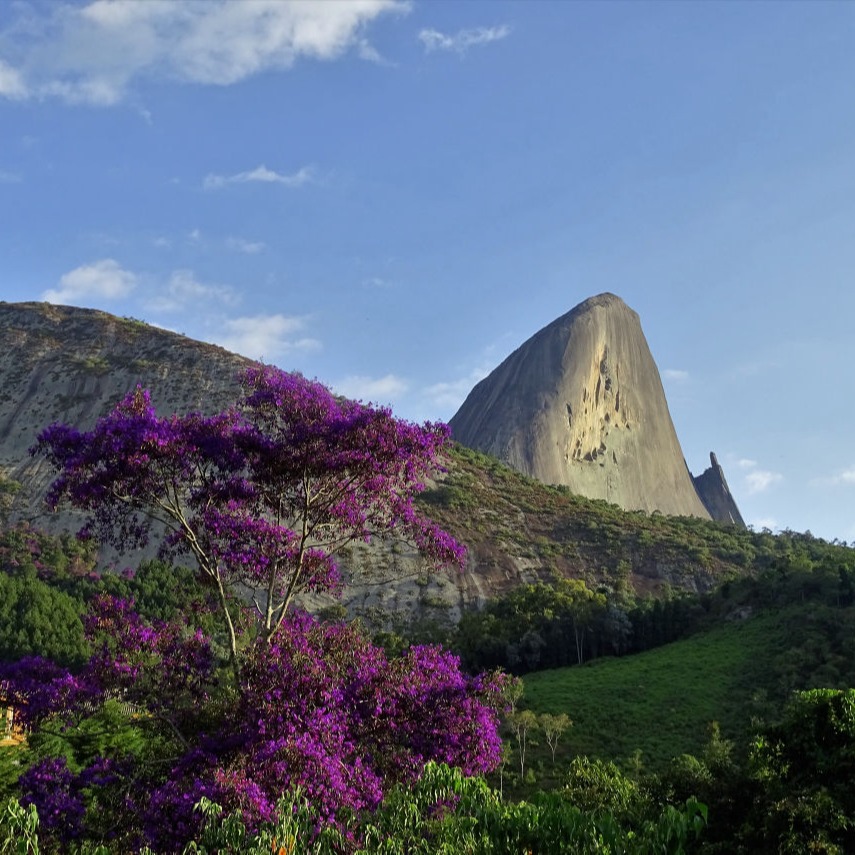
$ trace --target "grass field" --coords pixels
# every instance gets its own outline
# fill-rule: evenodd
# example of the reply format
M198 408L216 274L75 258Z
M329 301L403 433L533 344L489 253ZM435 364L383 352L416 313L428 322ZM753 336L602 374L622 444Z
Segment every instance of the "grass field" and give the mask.
M773 657L780 650L786 626L786 612L777 612L722 626L708 632L645 653L618 659L602 659L583 666L527 674L523 704L537 713L568 713L574 724L564 736L556 758L559 766L578 753L625 762L640 748L644 767L653 770L663 767L672 757L685 753L699 754L708 738L710 722L718 720L723 735L742 744L749 733L752 716L765 712L762 701L764 676ZM549 754L542 737L532 756L542 766Z

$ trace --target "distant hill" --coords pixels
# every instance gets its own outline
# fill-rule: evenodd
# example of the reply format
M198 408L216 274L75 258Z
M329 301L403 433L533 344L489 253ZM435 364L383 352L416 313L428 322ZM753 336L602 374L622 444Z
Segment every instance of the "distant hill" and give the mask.
M708 590L721 578L749 572L759 536L697 519L623 512L613 504L583 498L567 488L553 489L511 470L494 459L461 447L452 450L447 473L440 473L421 500L426 511L470 547L466 571L431 574L414 551L402 544L380 547L358 544L341 558L349 580L341 603L351 612L377 622L395 618L455 619L460 610L501 594L522 583L564 576L584 577L590 585L613 585L619 576L637 591L655 593L664 586L695 591ZM56 420L87 428L138 383L150 389L159 412L216 411L233 402L238 394L237 374L249 361L222 349L130 319L97 311L36 303L0 304L0 467L5 475L24 484L12 514L50 532L76 531L82 519L71 512L46 514L41 502L52 475L45 463L26 454L39 431ZM133 566L142 555L118 556L102 552L102 565ZM628 420L638 418L632 396L627 393ZM608 391L612 397L625 388L623 378ZM317 598L308 604L319 608L335 601Z
M697 480L689 472L673 426L659 373L642 331L638 315L617 296L606 293L588 299L535 334L474 388L450 422L455 438L463 444L495 456L516 469L547 484L562 484L585 496L607 500L627 510L641 510L713 519L744 525L717 461Z

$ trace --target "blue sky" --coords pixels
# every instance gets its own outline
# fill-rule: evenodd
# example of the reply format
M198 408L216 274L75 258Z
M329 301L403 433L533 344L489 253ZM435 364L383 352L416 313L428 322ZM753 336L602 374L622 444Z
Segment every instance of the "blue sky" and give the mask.
M855 335L855 4L842 2L405 2L366 0L311 2L25 2L0 2L0 300L49 300L131 315L318 378L345 394L392 405L397 415L416 420L450 418L473 384L538 329L592 294L614 291L640 314L689 466L699 473L715 449L745 518L757 527L806 529L829 539L855 540Z

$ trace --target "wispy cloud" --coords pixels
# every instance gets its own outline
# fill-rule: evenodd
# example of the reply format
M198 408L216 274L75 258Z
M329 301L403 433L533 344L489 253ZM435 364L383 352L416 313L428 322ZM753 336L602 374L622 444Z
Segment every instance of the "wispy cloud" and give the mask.
M228 305L236 305L239 301L239 297L231 287L224 285L203 283L197 279L193 271L182 269L173 272L165 286L144 301L145 309L158 313L167 313L179 311L191 305L209 305L213 303Z
M351 375L332 385L335 391L343 396L358 400L382 403L391 403L397 397L407 392L409 385L404 379L390 373L382 377L377 378L361 375Z
M55 97L72 104L108 106L122 102L134 82L146 78L222 86L233 84L265 71L288 69L301 59L332 61L351 51L373 62L380 57L365 36L367 27L382 14L408 12L409 4L400 0L351 0L347 2L279 2L275 0L184 2L180 0L93 0L87 3L57 2L34 7L27 4L14 4L1 33L9 45L4 62L0 60L0 97L17 99ZM26 27L27 38L14 38L19 27Z
M451 415L458 409L474 386L490 373L490 368L480 366L457 379L433 384L424 389L424 395L436 408Z
M833 477L833 482L836 484L845 484L850 485L855 484L855 467L852 467L843 471Z
M780 368L780 363L773 359L758 359L742 363L736 366L733 373L738 377L743 378L752 378L767 374Z
M665 379L678 383L683 383L689 380L690 376L688 371L676 369L666 369L662 372Z
M745 458L740 458L735 461L738 468L744 472L742 479L743 486L748 495L753 495L765 492L775 485L781 483L784 479L781 473L761 468L756 460Z
M28 91L20 72L1 59L0 61L0 96L13 100L21 100L28 97Z
M461 30L451 36L434 29L424 29L419 32L418 38L424 46L425 52L444 51L454 52L463 55L472 47L486 44L506 38L511 32L510 27L506 25L491 27L481 27Z
M57 288L45 291L42 295L42 299L49 303L70 304L97 299L113 300L127 296L137 285L137 275L122 268L116 260L108 258L80 266L62 275Z
M780 527L776 519L769 517L753 519L749 524L755 531L759 531L766 529L774 531Z
M226 321L221 335L215 337L216 342L227 349L253 359L264 359L269 361L295 351L311 351L320 349L321 344L318 340L301 334L305 328L305 318L276 314L241 317Z
M292 174L284 174L268 169L264 164L252 170L242 172L227 176L215 174L210 174L205 177L203 184L204 189L218 189L230 184L248 183L255 182L281 185L292 188L300 187L314 179L314 173L312 167L304 167Z
M0 170L0 183L21 183L24 177L19 173L2 170Z
M783 477L780 473L764 470L757 469L747 473L744 479L747 488L747 492L751 495L761 493L766 491L772 486L782 481Z
M226 248L247 254L256 254L260 252L265 248L266 244L260 241L250 241L244 238L238 237L228 237L226 240Z
M817 486L826 486L855 485L855 465L846 469L841 470L833 475L814 479L811 483Z

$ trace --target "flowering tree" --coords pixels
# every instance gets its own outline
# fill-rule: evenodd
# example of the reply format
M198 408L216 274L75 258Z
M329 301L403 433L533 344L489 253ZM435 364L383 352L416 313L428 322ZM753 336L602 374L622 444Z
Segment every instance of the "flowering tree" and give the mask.
M296 594L308 590L336 590L341 582L333 556L347 543L376 535L408 537L429 557L440 563L461 563L464 551L453 539L415 511L412 499L437 461L449 434L446 425L414 425L393 418L390 411L336 398L325 386L271 367L251 367L243 376L244 396L236 408L208 418L197 414L159 418L147 391L137 388L86 433L58 423L42 431L31 453L45 456L60 473L47 496L54 509L64 500L90 514L82 533L122 549L146 544L156 520L167 528L160 552L167 556L191 554L202 578L217 590L234 666L238 658L237 632L228 605L229 589L239 582L255 592L261 637L271 643Z
M59 471L48 498L53 507L66 500L89 514L82 533L121 548L143 544L163 526L162 555L191 555L201 580L216 591L216 609L227 631L230 669L220 669L215 644L184 615L173 621L144 621L127 601L103 597L90 604L85 626L92 657L76 674L37 659L0 667L0 693L18 706L32 730L29 742L36 760L18 781L24 804L34 804L59 841L71 833L129 851L147 841L161 851L177 851L196 832L201 817L192 807L206 797L240 813L251 826L272 819L282 793L298 789L311 799L318 816L347 830L345 817L377 806L392 784L415 779L430 760L452 763L470 773L493 769L499 758L498 716L503 679L497 676L466 676L457 658L437 647L415 647L393 660L351 625L322 623L291 607L296 594L308 590L335 590L340 584L334 554L353 539L405 537L436 563L460 563L464 549L414 510L413 497L437 462L448 435L445 425L417 426L393 419L389 411L338 399L319 384L260 365L244 374L244 396L236 407L214 416L156 416L148 393L138 388L86 433L58 424L43 431L33 452L45 456ZM255 634L239 636L236 610L255 615ZM254 603L230 595L238 584L254 592Z
M496 766L500 750L497 709L503 681L499 675L467 676L460 671L458 658L436 647L413 647L403 656L391 659L351 625L323 623L298 610L286 617L272 642L258 641L243 652L238 694L219 686L209 640L181 620L147 622L136 616L128 602L105 596L91 602L85 625L93 655L85 667L74 674L37 658L0 666L0 694L17 706L30 729L29 748L36 760L19 778L22 804L37 806L44 831L60 842L75 838L109 845L119 851L136 851L144 841L160 852L179 851L197 832L202 816L193 808L204 796L241 815L250 828L275 819L278 799L298 789L310 800L319 819L348 831L347 818L376 808L394 783L415 781L429 761L446 762L474 775Z

